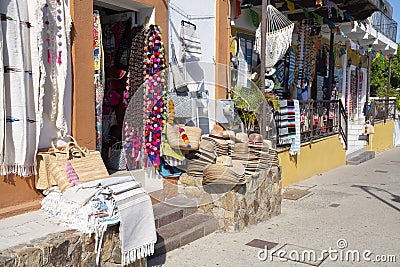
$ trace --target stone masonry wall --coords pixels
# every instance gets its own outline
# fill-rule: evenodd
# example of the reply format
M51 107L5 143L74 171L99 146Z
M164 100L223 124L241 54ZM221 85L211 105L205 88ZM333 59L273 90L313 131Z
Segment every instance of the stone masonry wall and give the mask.
M34 267L57 267L61 266L65 267L69 266L74 267L92 267L96 266L96 259L94 235L89 235L69 230L64 232L50 235L44 238L34 240L29 243L14 247L0 252L0 266L11 267L19 266ZM119 235L119 225L108 228L104 236L99 266L109 267L114 266L122 266L121 261L121 255ZM131 267L146 267L146 258L129 265Z
M255 224L265 221L273 216L281 214L282 189L280 168L274 167L269 169L262 171L257 175L253 176L246 184L235 186L213 185L214 184L202 185L202 178L195 178L185 174L181 176L180 181L183 193L188 197L200 199L199 208L199 212L211 215L217 218L220 231L232 232L243 230L246 226Z

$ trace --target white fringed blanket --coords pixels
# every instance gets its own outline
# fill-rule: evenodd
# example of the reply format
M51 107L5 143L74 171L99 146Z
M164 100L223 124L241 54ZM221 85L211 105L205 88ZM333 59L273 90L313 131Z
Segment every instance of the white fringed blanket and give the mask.
M0 104L0 175L13 174L26 177L35 174L35 158L41 125L41 112L42 108L41 97L41 80L44 75L44 71L40 64L41 60L41 52L40 47L43 24L41 10L42 0L27 1L17 0L0 0L0 7Z
M157 240L152 206L151 201L149 196L131 176L124 177L115 177L81 184L77 186L69 188L62 194L56 191L50 193L42 202L42 210L48 214L58 222L71 229L75 229L87 233L95 233L96 237L96 241L97 261L99 261L103 236L106 230L108 225L119 223L122 258L122 264L127 265L134 262L139 259L150 256L154 253L154 246ZM93 216L93 214L98 214L101 216Z

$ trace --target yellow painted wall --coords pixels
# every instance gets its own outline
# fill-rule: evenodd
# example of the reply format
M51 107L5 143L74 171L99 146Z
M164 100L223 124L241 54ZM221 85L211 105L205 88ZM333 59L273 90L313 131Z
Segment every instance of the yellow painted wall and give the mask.
M334 135L326 138L314 141L310 147L309 143L302 144L300 154L296 157L291 157L288 149L281 150L278 154L281 167L282 167L282 185L285 187L297 182L304 180L319 173L322 173L346 164L346 154L338 135Z
M374 125L374 128L375 134L369 136L369 143L367 146L367 150L373 150L371 151L380 152L389 149L393 147L394 129L394 122L393 120L389 120L389 121L378 123ZM371 145L372 145L372 149L371 149Z

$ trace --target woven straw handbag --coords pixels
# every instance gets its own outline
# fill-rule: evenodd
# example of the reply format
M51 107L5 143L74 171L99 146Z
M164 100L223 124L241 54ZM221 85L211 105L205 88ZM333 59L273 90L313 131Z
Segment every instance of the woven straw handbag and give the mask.
M166 134L169 145L174 149L187 150L198 150L199 148L199 144L201 137L201 129L197 127L189 126L184 126L182 127L185 131L188 137L190 144L189 148L184 142L179 131L179 126L177 125L167 124L167 132Z
M87 148L82 148L75 142L69 144L67 147L68 159L70 162L78 177L79 181L83 182L87 182L105 178L109 177L109 174L104 163L99 151L88 150Z
M67 161L65 160L53 160L49 165L50 173L56 184L59 188L61 192L63 192L67 189L71 187L72 187L72 185L69 181L67 177L67 171L66 173L67 167Z
M68 188L69 180L68 182L66 171L66 162L69 160L80 182L86 182L110 177L99 152L80 147L77 142L73 137L69 136L72 141L68 143L66 147L61 149L57 149L52 141L52 150L49 152L38 153L38 166L39 170L36 179L35 187L38 189L44 190L54 185L58 185L62 191Z

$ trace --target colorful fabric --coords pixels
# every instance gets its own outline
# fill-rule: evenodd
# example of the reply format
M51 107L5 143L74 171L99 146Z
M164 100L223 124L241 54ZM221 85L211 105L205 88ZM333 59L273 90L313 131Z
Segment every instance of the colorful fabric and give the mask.
M0 175L14 174L19 176L28 177L36 173L35 155L37 151L42 120L44 71L42 57L42 45L41 41L43 24L43 17L41 11L46 2L38 1L8 0L10 1L0 1L0 14L2 14L0 22L0 95L0 139Z
M166 116L166 112L167 102L166 98L167 92L165 76L165 57L164 48L161 35L163 35L159 26L151 24L147 32L146 45L145 67L146 69L146 82L145 113L144 145L148 159L149 159L151 164L158 168L160 161L162 137L162 131Z
M279 140L279 144L282 145L286 144L290 144L292 143L292 139L295 138L296 132L296 131L295 108L293 100L281 100L279 104L280 104L277 127L278 128Z
M295 121L295 136L292 140L292 141L290 149L290 155L296 155L300 154L301 136L300 124L301 124L300 114L300 110L299 101L297 100L292 100L294 101Z
M96 150L101 151L102 145L102 112L103 112L102 108L104 96L104 54L102 40L102 30L101 26L100 15L98 11L95 11L93 15L93 20L94 26L93 30L94 60L94 86L95 90L96 124Z

